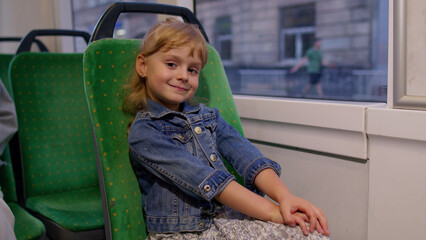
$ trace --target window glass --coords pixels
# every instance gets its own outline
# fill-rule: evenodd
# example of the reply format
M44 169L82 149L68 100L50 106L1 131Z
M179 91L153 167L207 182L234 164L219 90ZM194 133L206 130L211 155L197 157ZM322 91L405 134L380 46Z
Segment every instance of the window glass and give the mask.
M196 14L206 31L211 43L221 55L233 93L238 94L290 97L316 98L337 100L386 102L387 95L388 4L388 0L359 0L355 1L339 0L332 1L312 0L273 0L251 1L229 0L195 0Z
M231 23L231 17L229 16L223 16L216 18L215 27L216 38L216 42L215 46L220 55L222 60L227 61L227 60L231 60L232 54L232 37L231 32L232 34Z

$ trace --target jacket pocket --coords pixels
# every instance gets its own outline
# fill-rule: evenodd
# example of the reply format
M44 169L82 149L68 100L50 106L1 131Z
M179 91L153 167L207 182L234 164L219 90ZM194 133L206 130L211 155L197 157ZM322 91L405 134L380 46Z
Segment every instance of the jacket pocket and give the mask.
M195 155L195 146L193 141L193 137L190 131L174 131L173 132L169 132L169 136L178 144L182 144L183 145L194 155Z
M204 117L203 119L203 123L204 127L210 131L212 133L214 133L215 129L216 129L217 123L214 118L210 117Z

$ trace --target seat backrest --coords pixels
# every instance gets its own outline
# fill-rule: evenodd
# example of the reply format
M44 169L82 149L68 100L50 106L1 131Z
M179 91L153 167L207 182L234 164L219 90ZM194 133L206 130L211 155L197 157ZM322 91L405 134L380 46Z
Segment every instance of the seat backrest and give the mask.
M15 56L10 65L10 78L12 85L18 120L19 138L21 144L22 164L26 197L36 196L59 192L98 186L97 172L89 117L83 84L83 73L82 69L83 53L44 53L24 52Z
M141 196L138 184L129 160L127 138L127 127L132 117L122 112L122 104L124 99L123 87L131 77L135 68L135 60L140 48L140 40L101 39L90 44L85 52L84 63L84 75L86 92L98 153L98 162L99 175L104 184L100 185L107 211L105 214L105 227L110 228L112 239L134 239L145 238L146 232L141 205ZM241 125L224 69L217 52L209 45L208 62L200 74L200 80L199 89L194 97L195 101L204 103L211 107L215 107L219 109L223 117L236 128L242 131Z
M134 63L139 49L140 41L134 40L103 39L90 44L86 50L84 58L84 75L86 94L93 128L96 138L99 175L101 182L100 186L104 207L104 215L106 234L115 239L144 239L147 235L142 213L141 196L138 183L129 161L127 139L127 126L131 118L122 112L123 92L123 86L131 77L132 71L135 67Z

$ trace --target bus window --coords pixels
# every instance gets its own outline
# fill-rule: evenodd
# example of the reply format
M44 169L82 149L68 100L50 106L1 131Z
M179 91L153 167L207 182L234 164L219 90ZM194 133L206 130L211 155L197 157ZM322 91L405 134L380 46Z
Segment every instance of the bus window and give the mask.
M245 1L231 0L195 0L197 16L203 25L212 44L221 54L233 93L237 94L288 97L320 98L337 100L386 102L387 94L388 7L388 0L358 1L346 1L342 0L329 2L317 0L302 1L284 0ZM307 58L296 72L291 69L306 57ZM321 44L317 51L313 52L316 39L320 39Z

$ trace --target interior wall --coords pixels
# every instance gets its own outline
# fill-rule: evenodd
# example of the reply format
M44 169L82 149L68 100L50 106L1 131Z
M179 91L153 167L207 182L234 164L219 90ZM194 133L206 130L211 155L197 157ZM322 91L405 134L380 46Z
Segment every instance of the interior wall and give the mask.
M364 163L360 161L350 161L343 157L310 151L302 150L281 146L272 142L276 137L273 132L269 133L269 143L257 145L264 154L281 165L283 170L281 177L293 193L307 199L324 210L328 218L333 239L372 240L423 239L423 228L426 224L426 173L426 111L393 109L380 107L367 107L365 117L365 131L368 141L368 160ZM244 130L252 140L268 142L267 138L261 138L251 133L255 130L262 133L264 126L247 124L247 119L242 118ZM240 105L239 113L243 116L247 115L246 110L251 112L256 111L254 107L249 110ZM280 126L274 122L275 132L280 133ZM334 140L329 137L324 137L322 141L327 142ZM300 131L300 136L308 142L309 136L304 136ZM299 111L291 112L286 111L282 114L297 114ZM348 147L353 144L347 143Z
M426 189L425 185L426 179L426 124L426 111L422 111L387 109L369 109L367 113L367 131L369 135L370 161L369 192L368 239L384 239L388 240L399 239L423 239L426 222Z
M324 211L328 219L332 239L359 240L367 239L368 192L369 161L365 163L350 161L342 159L286 149L279 147L256 144L259 150L263 152L265 156L279 163L282 168L281 178L289 188L292 193L310 201Z
M26 35L30 31L34 29L42 29L61 28L70 29L72 26L70 7L70 1L44 0L12 0L0 1L0 36L4 37L11 36L16 36L21 37ZM72 40L65 40L65 43L61 43L63 39L56 39L49 37L45 37L41 39L50 51L63 51L63 48L68 49L73 48ZM15 53L18 45L16 42L12 44L1 44L0 48L0 52L5 53Z
M378 137L372 137L371 140L373 146L371 152L372 159L371 164L371 169L369 219L369 230L368 239L384 239L388 240L407 239L420 239L424 238L424 227L426 223L426 189L425 185L426 179L425 175L426 165L426 141L405 140L396 138Z

